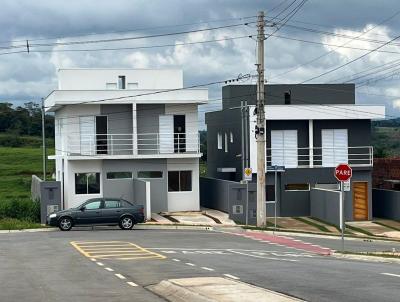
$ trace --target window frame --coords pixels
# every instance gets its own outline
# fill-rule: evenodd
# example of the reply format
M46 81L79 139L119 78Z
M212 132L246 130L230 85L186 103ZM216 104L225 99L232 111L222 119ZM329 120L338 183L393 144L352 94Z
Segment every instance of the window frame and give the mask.
M121 90L125 90L127 85L126 80L126 76L124 75L118 75L117 89Z
M170 170L172 171L168 171L168 193L182 193L193 192L193 170ZM190 190L182 190L181 187L181 172L190 172ZM174 190L172 191L171 192L169 183L170 179L170 173L178 173L178 190Z
M310 183L289 183L289 184L285 184L284 187L285 192L309 192L311 190L311 186ZM287 186L290 185L308 185L308 189L287 189Z
M218 132L217 135L217 146L218 150L222 150L222 133Z
M126 179L124 180L129 179L133 179L133 173L129 171L108 171L110 172L106 172L106 179L109 180L117 180ZM109 178L109 174L111 174L112 173L130 173L131 176L129 177L119 177Z
M137 178L140 179L163 179L164 177L164 171L158 170L140 170L142 171L137 171ZM161 172L161 177L147 177L139 176L139 173L143 173L144 172Z
M101 178L101 173L99 172L76 172L74 176L75 176L74 181L74 194L77 195L96 195L101 194L102 189ZM86 178L86 193L77 193L77 186L76 188L77 182L77 175L79 175L80 174L84 174ZM89 174L95 174L96 181L98 178L98 192L94 193L89 193L89 177L88 179Z

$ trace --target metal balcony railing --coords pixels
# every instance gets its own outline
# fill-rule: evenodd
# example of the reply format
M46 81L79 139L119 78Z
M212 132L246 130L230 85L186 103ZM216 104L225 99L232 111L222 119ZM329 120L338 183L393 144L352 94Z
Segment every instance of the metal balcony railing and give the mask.
M200 154L200 138L198 133L141 133L136 135L136 137L132 134L82 134L75 136L68 136L68 144L64 151L71 156L82 156L87 155L91 156L98 155L146 155L169 154Z
M303 168L326 167L334 167L341 163L346 163L353 167L373 167L373 146L356 146L354 147L325 147L303 148L267 148L266 153L266 162L267 166L284 166L287 168Z

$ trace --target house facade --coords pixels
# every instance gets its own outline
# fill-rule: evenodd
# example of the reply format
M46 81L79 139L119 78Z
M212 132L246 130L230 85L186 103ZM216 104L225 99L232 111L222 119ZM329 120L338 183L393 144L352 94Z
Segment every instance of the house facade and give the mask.
M43 102L47 112L55 112L55 155L48 158L56 160L56 179L62 183L62 201L64 209L74 207L88 199L95 197L120 197L130 201L141 203L135 191L134 180L143 180L150 184L151 212L199 210L199 159L201 155L199 145L198 122L198 105L208 103L208 89L183 89L183 74L181 70L87 69L59 69L58 74L58 89L50 93Z
M347 163L353 168L353 176L345 204L345 220L366 220L372 218L372 183L373 149L371 145L371 119L384 118L385 106L365 105L356 105L355 100L355 86L351 84L325 84L317 85L309 84L291 85L265 85L266 139L266 183L267 201L273 201L277 190L277 216L310 216L310 191L314 188L325 190L339 190L338 184L333 172L335 166L340 163ZM230 85L222 88L223 106L221 111L206 113L207 135L207 155L208 177L237 181L242 180L244 167L251 167L253 172L253 181L257 180L255 174L257 167L255 125L256 127L256 85ZM278 172L276 184L273 170L275 166L284 167L284 171ZM267 204L267 213L271 213L272 208Z

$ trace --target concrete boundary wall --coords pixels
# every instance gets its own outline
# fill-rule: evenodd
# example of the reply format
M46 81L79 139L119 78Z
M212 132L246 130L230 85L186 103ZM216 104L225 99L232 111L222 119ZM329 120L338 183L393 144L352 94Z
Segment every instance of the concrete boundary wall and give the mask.
M311 216L317 218L335 225L339 227L340 225L340 196L341 192L332 190L312 188L310 191L310 204Z
M150 183L151 182L133 178L133 183L133 198L135 203L142 204L144 207L146 220L150 220L151 218L151 190Z
M373 216L376 217L389 219L400 220L400 191L381 189L372 189L373 199Z

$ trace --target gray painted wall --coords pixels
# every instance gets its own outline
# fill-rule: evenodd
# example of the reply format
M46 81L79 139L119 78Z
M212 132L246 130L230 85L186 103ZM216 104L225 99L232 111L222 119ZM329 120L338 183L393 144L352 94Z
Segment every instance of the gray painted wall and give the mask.
M61 204L61 181L43 181L38 177L36 175L32 175L31 190L31 196L33 200L40 200L40 219L42 224L45 224L46 222L47 215L52 213L51 208L55 206L58 208L54 209L57 211L62 209Z
M147 209L146 198L146 181L145 181L138 179L134 178L136 179L133 179L133 201L144 206L145 214Z
M116 104L114 105L101 105L100 109L101 115L108 115L108 134L110 134L109 147L109 153L112 149L112 154L122 155L127 154L132 154L132 151L126 149L132 149L132 133L133 129L132 118L132 104ZM111 136L114 134L126 134L124 135L117 135Z
M310 211L311 216L317 218L335 225L340 227L340 195L339 191L334 192L330 191L316 189L312 189L310 192L311 213Z
M373 213L374 217L384 218L389 219L400 220L400 191L389 190L381 189L372 189L373 199Z
M146 151L146 149L155 149L157 144L157 137L152 135L140 135L143 134L149 134L153 133L155 134L159 133L159 115L165 114L165 104L137 104L137 122L138 144L139 154L148 154L155 153L150 151ZM147 146L142 144L148 144Z
M291 90L291 103L300 105L307 104L355 104L355 88L354 84L272 84L265 86L265 95L266 105L270 104L279 105L284 104L284 93ZM229 85L222 88L223 104L223 109L240 106L240 100L247 100L250 105L256 105L256 85Z
M168 198L167 194L168 190L167 175L167 163L166 159L142 159L138 160L103 160L103 188L104 196L109 197L120 197L123 193L125 199L129 201L134 201L133 184L132 179L128 180L110 180L106 179L107 172L133 172L133 177L137 179L137 171L163 171L163 178L159 179L145 179L151 182L151 196L152 212L168 211Z

